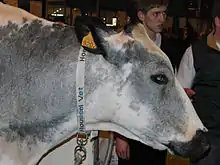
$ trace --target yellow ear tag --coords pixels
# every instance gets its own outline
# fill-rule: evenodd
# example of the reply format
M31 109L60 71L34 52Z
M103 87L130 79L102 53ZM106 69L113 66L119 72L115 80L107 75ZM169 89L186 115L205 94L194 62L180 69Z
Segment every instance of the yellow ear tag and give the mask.
M82 46L85 46L86 47L95 49L96 47L95 43L91 34L91 32L89 32L88 35L83 38L82 42Z

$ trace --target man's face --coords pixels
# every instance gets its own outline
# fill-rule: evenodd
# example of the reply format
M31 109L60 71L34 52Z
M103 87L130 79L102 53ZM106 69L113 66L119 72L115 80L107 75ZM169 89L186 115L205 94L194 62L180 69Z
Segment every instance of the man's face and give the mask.
M220 29L220 17L216 16L214 19L214 23L216 28Z
M166 8L162 6L161 7L155 8L150 9L146 14L142 13L142 15L141 20L139 15L139 18L145 25L150 30L156 33L158 33L162 31L163 29L163 25L166 19Z

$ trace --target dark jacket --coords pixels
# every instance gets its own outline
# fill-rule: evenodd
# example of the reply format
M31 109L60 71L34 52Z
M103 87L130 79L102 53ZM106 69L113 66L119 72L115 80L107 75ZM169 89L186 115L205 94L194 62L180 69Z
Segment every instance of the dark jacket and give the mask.
M194 80L193 87L196 93L194 104L195 109L200 118L204 124L209 130L209 135L220 136L220 65L220 49L216 46L216 42L213 35L211 33L209 36L193 44L192 46L194 65L196 71L196 75Z

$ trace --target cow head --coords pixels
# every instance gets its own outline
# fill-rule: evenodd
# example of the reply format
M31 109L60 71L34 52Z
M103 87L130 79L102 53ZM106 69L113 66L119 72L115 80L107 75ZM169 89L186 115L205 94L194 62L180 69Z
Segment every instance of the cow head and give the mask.
M92 91L86 98L88 112L86 119L88 123L87 128L96 128L102 130L110 130L115 131L128 137L139 141L156 149L163 150L168 149L170 152L193 159L197 158L203 154L209 147L208 143L205 137L205 133L207 130L203 125L196 113L188 97L175 77L171 64L168 58L150 39L147 34L143 25L139 24L134 27L130 31L128 30L117 33L102 25L95 26L89 21L82 21L81 18L77 18L75 28L79 39L82 34L86 34L90 31L97 47L93 49L84 48L91 52L97 54L103 54L93 58L92 66L87 66L88 75L86 80L89 85L94 84ZM92 56L88 55L88 61Z
M130 31L125 31L117 33L94 20L90 20L86 18L76 18L75 31L73 27L65 25L57 25L53 23L36 17L20 9L0 4L1 44L1 100L2 128L0 134L1 138L5 137L7 146L0 145L3 150L8 149L7 154L11 156L17 151L17 155L23 154L29 160L31 155L36 152L41 153L45 146L53 146L71 134L76 132L76 111L75 80L76 61L80 46L76 39L76 34L80 42L85 35L91 32L96 47L92 48L84 47L89 53L86 57L85 84L85 92L86 110L85 114L86 128L90 130L108 130L117 132L127 137L140 141L145 144L160 150L168 149L173 152L182 156L188 156L192 158L197 158L209 148L204 133L207 131L199 119L190 101L175 77L169 59L149 38L146 32L141 25ZM12 149L9 145L17 146L18 150ZM28 147L23 151L23 145Z

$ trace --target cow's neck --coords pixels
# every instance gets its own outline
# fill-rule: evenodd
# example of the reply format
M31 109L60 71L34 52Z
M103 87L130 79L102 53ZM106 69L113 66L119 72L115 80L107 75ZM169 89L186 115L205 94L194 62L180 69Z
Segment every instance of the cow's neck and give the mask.
M0 165L33 165L39 160L41 156L47 152L50 149L64 140L76 133L77 127L76 108L68 109L64 107L63 109L59 109L51 111L51 116L47 116L41 121L36 120L32 124L28 119L26 124L25 122L25 118L23 123L19 123L19 121L14 123L8 123L9 127L0 131L1 138L0 139L0 153L1 151L0 160ZM99 120L103 117L100 114L100 108L94 107L90 109L88 106L90 106L93 100L92 98L92 94L96 89L90 84L94 84L98 85L100 83L108 76L106 71L110 68L103 68L105 66L102 66L103 60L102 56L95 56L88 58L86 66L86 76L85 81L86 93L86 116L87 128L93 130L109 130L109 127L114 128L107 123L108 119L104 120L104 124L100 124ZM76 107L75 98L75 91L76 87L72 87L72 95L69 96L73 102L68 102L74 107ZM104 69L97 68L98 74L94 78L94 72L96 68L91 68L94 66L98 66ZM75 80L75 72L68 76L73 77ZM70 81L67 83L74 83L74 81ZM73 69L77 66L72 65ZM35 116L29 117L35 119ZM9 159L12 162L9 164ZM91 102L88 102L89 99ZM29 99L31 100L31 96ZM97 114L99 114L97 118Z
M57 144L68 138L70 135L75 134L76 128L76 123L74 119L74 117L71 118L74 120L68 120L62 124L55 130L48 128L47 127L48 131L46 132L41 131L37 133L41 134L45 134L41 136L48 137L48 139L41 139L38 137L28 136L22 139L22 137L16 136L15 139L9 139L6 137L1 137L0 140L0 165L33 165L38 162L38 161L43 154L44 154L56 144ZM11 164L8 163L9 159L11 162Z
M74 70L76 70L76 61L78 54L75 53L80 50L72 27L63 28L61 32L59 27L54 26L54 30L58 30L51 35L51 39L48 38L47 46L54 42L54 38L59 38L59 34L69 33L67 39L56 40L63 43L70 43L65 45L63 50L57 49L47 49L43 53L48 58L42 58L38 51L35 51L30 54L26 52L25 44L17 45L17 40L12 38L10 42L13 46L1 48L2 53L1 57L10 58L10 63L4 65L10 66L9 70L16 71L13 76L18 79L8 78L13 80L13 88L5 88L0 92L5 93L4 98L0 105L5 108L4 120L1 120L0 141L0 165L9 165L8 160L10 159L12 165L32 165L37 162L40 157L55 145L77 132L75 82L76 76ZM115 108L114 110L113 104L107 112L111 114L103 113L103 105L100 104L91 108L92 102L100 102L99 97L95 100L92 95L97 89L101 90L105 87L99 88L99 84L104 82L108 79L114 80L116 75L111 73L110 64L104 60L101 55L91 55L92 57L87 59L85 84L86 92L87 111L86 115L87 129L109 130L114 127L109 123L113 117ZM52 33L51 28L40 29L38 33L48 34ZM40 46L42 42L33 42L29 45L29 49ZM21 66L26 65L29 59L31 70ZM30 26L36 26L43 27L38 22L33 22ZM29 79L29 84L27 85L25 78ZM28 30L24 30L25 35L29 32ZM2 41L3 45L9 41ZM21 58L26 55L30 58ZM100 124L101 120L103 120L103 124ZM34 41L37 39L33 36ZM21 73L24 75L16 75ZM3 123L7 121L10 123Z
M72 71L75 70L74 60L76 56L74 53L77 49L78 44L72 28L68 27L71 31L65 30L53 29L58 31L53 33L59 35L54 38L59 38L60 33L69 33L67 38L56 41L63 43L65 39L72 42L63 46L63 50L46 49L40 56L39 51L34 51L30 54L25 52L27 44L16 45L17 39L9 38L9 41L1 40L2 45L7 42L11 43L10 48L1 46L1 55L2 59L11 59L9 60L5 60L5 66L8 66L8 70L15 74L3 77L5 85L1 90L1 108L0 131L0 165L34 165L43 154L60 142L75 133L76 129L75 99L75 73ZM40 29L36 35L43 36L48 33L48 40L47 45L54 41L52 33L50 40L49 35L53 32L50 27L44 27L36 21L29 25L35 27L34 29ZM35 35L33 39L29 38L26 40L31 40L36 42L29 43L28 48L36 48L41 45L41 41L37 43ZM10 28L8 27L7 31L12 32L18 30L14 26ZM19 31L14 34L19 34L23 37L23 32ZM22 58L26 55L30 56L28 59ZM26 30L25 34L33 32ZM23 67L24 66L28 66L30 69ZM72 53L67 54L72 49ZM8 35L6 32L3 36ZM67 47L71 44L71 48ZM43 54L45 58L41 57ZM25 63L31 63L28 65Z

